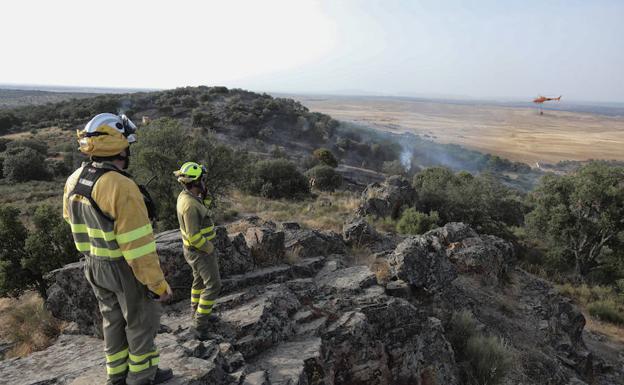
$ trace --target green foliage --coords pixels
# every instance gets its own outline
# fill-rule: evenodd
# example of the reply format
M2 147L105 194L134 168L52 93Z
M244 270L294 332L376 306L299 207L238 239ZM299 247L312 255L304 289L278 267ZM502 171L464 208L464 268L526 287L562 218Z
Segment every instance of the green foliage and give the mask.
M48 272L78 260L80 256L74 245L70 227L61 217L59 209L48 205L41 205L36 210L32 218L34 229L29 233L24 246L24 255L21 262L22 268L28 272L29 284L34 286L44 298L45 297L46 283L43 277Z
M343 180L342 175L333 168L327 165L318 165L307 171L305 174L309 181L311 186L321 191L325 191L332 192L341 187Z
M278 159L274 160L266 160L258 162L251 168L251 177L246 186L246 190L252 194L272 199L278 199L282 198L291 199L298 199L309 194L310 190L308 182L304 175L299 172L294 164L284 159Z
M4 152L6 150L7 146L11 141L12 140L5 138L1 138L0 136L0 152Z
M451 320L447 328L447 337L455 352L457 360L466 360L466 348L468 340L479 334L478 327L478 323L471 312L467 310L453 313Z
M3 163L3 174L10 182L23 182L31 180L45 180L49 178L49 173L46 167L45 158L40 152L28 147L17 147L8 150Z
M562 295L572 298L582 306L586 307L591 316L599 320L616 324L624 325L624 295L616 292L614 288L609 286L591 286L584 284L578 285L566 284L556 286L558 290ZM624 281L621 281L622 288L618 288L621 292L624 288ZM616 285L620 284L619 280Z
M406 234L415 235L422 234L434 228L439 224L440 220L438 213L434 210L428 214L417 211L415 208L409 208L404 210L396 226L396 231L402 234Z
M607 262L605 256L609 250L620 250L624 240L621 235L624 230L624 222L620 219L624 218L624 167L612 167L603 162L592 162L582 167L573 174L561 176L545 176L536 190L530 197L530 202L534 208L527 216L526 220L529 234L544 243L549 258L558 262L560 266L573 266L575 275L579 278L585 279L605 266ZM611 256L622 262L622 253Z
M470 311L465 310L453 314L447 329L447 336L456 354L456 360L462 363L463 374L467 383L473 385L493 385L500 384L512 367L514 357L511 351L499 337L484 335L479 329L478 322Z
M71 230L61 217L59 210L47 205L42 205L37 208L32 218L34 228L29 232L19 220L19 210L8 206L0 208L0 262L0 296L8 295L17 296L29 288L35 288L44 298L46 294L46 282L42 277L48 272L69 263L77 261L79 257L72 240Z
M30 148L45 156L48 151L48 145L44 142L38 140L30 139L20 139L14 140L6 144L7 151L17 148Z
M600 320L618 325L624 325L624 307L619 305L613 300L606 300L592 303L588 305L588 311L591 316Z
M173 176L173 172L178 169L185 161L196 161L206 166L208 171L206 180L208 192L215 201L232 187L238 185L245 179L247 174L248 162L246 154L235 151L229 147L218 143L210 135L198 135L192 131L181 127L179 122L171 119L161 119L152 121L148 127L141 131L138 143L132 147L132 154L130 170L139 181L146 181L155 175L156 177L149 186L148 189L157 203L160 221L158 225L164 229L178 228L176 212L176 198L182 188Z
M338 166L338 161L334 155L329 149L325 148L319 148L313 151L313 156L317 159L322 163L330 167L334 168Z
M27 231L23 224L19 221L19 210L15 208L7 206L0 206L0 296L16 296L22 293L26 288L25 284L28 280L24 271L21 265L21 260L24 255L24 246L27 235Z
M418 202L416 209L422 212L437 212L442 223L455 221L464 222L474 227L477 231L502 236L508 238L513 236L507 226L521 226L526 208L519 193L504 186L492 176L487 174L474 177L470 173L462 172L456 174L447 168L436 167L423 170L415 175L413 184L418 194Z
M0 135L8 133L12 129L17 126L21 124L21 122L19 118L15 116L13 112L0 111Z
M478 335L468 339L466 346L466 355L468 358L468 364L466 368L466 374L467 382L472 385L494 385L501 384L513 365L513 356L506 344L499 337Z
M393 161L389 161L383 162L383 164L381 170L384 173L391 176L394 175L408 176L408 171L399 160L395 160Z

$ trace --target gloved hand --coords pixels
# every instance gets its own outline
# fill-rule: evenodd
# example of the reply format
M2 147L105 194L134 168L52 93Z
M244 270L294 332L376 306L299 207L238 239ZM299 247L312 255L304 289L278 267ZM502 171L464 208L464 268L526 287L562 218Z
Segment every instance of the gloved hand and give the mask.
M171 288L168 283L167 283L165 292L161 294L159 298L155 300L158 302L165 303L169 301L172 297L173 296L173 292Z

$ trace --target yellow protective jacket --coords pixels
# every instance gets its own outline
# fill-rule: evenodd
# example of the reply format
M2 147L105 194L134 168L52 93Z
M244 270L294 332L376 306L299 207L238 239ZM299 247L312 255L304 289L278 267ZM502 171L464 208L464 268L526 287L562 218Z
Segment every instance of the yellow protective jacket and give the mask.
M177 212L183 243L188 248L194 248L210 254L214 249L211 241L216 235L214 227L209 211L200 198L195 196L187 190L183 190L179 195L177 201Z
M119 259L123 257L131 268L137 280L147 286L149 290L159 295L165 292L168 285L164 277L157 254L153 231L142 194L134 181L126 176L114 171L106 172L93 185L91 196L100 208L103 215L94 208L86 197L72 193L79 179L85 164L70 176L65 184L63 202L63 216L70 225L76 247L83 255L101 258ZM107 162L92 164L97 168L108 168L116 171L115 166Z

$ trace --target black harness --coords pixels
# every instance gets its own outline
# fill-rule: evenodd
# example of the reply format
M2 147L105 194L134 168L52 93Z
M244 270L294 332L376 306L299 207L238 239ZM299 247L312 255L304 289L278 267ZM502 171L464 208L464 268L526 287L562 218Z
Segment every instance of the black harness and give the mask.
M108 172L117 172L131 179L132 179L131 175L121 170L110 168L93 167L93 163L87 163L84 167L75 186L70 195L77 194L86 198L97 212L103 217L114 223L113 218L103 212L92 196L92 191L95 184L99 178ZM145 186L138 185L140 191L142 195L148 212L148 216L151 221L157 220L157 209L155 203L151 197Z

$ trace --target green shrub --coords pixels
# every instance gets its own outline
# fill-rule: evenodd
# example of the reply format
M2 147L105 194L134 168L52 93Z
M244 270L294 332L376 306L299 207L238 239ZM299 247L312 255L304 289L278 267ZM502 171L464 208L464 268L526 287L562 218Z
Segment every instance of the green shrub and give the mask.
M258 162L252 167L251 174L251 178L246 187L251 194L257 195L272 199L278 199L282 198L291 199L297 199L309 194L310 190L308 182L304 175L299 172L294 164L284 159L276 159L274 160L266 160Z
M38 140L28 139L20 139L18 140L14 140L6 144L6 149L9 150L17 148L24 148L22 147L30 148L45 156L48 151L48 145L44 142Z
M48 272L78 260L80 256L74 245L70 227L63 219L58 208L47 205L37 207L32 218L33 227L24 243L24 256L21 261L22 267L26 271L29 278L28 284L36 289L45 299L47 284L44 275Z
M171 119L164 118L152 121L148 127L140 133L140 139L137 144L133 146L130 170L137 180L144 183L155 175L156 177L149 186L148 190L158 204L159 228L164 229L170 229L178 227L176 212L176 198L180 191L181 187L172 173L187 161L196 161L206 166L208 171L206 183L209 195L215 200L222 196L231 188L247 180L249 162L246 154L219 143L211 135L196 135L191 131L182 127L179 122Z
M329 166L325 165L318 165L307 171L305 174L309 181L311 186L321 191L325 191L332 192L341 187L343 180L342 175L333 168Z
M617 302L613 300L604 300L588 304L588 308L589 314L593 317L603 321L619 325L624 325L624 309L620 306L618 306Z
M396 175L407 176L407 170L399 160L395 160L393 161L389 161L383 162L382 168L381 171L386 174L391 175Z
M12 112L0 112L0 134L4 134L8 132L13 128L21 124L21 122L19 118L15 116Z
M407 208L402 214L396 226L396 231L402 234L409 234L413 235L422 234L434 228L439 224L440 220L438 213L434 210L428 214L417 211L415 208Z
M7 146L11 141L10 139L2 138L0 136L0 152L4 152L6 150Z
M456 358L459 362L465 359L467 343L469 339L479 334L477 321L469 310L465 310L453 313L451 320L448 326L446 335L456 354Z
M334 155L329 149L323 148L319 148L315 150L314 149L313 156L317 159L322 163L326 165L334 168L338 166L338 161Z
M49 173L46 167L44 156L40 153L31 148L23 147L19 148L14 148L7 152L3 165L3 173L8 180L12 182L23 182L31 180L45 180L49 178Z
M476 335L469 338L466 344L466 348L465 355L468 359L465 371L467 382L473 385L493 385L500 384L512 367L513 361L513 355L509 349L503 341L497 337L491 336Z

